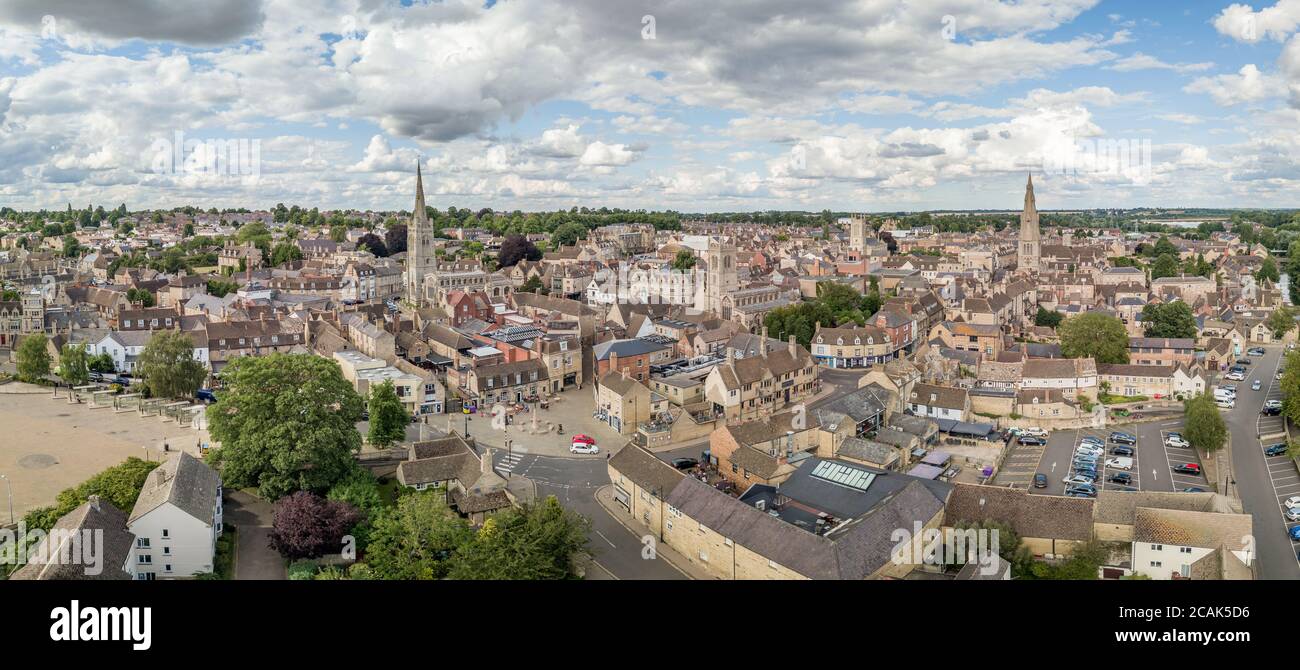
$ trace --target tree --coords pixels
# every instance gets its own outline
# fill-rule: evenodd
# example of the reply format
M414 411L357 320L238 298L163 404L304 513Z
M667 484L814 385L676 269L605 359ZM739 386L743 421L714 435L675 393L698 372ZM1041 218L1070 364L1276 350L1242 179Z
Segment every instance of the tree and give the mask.
M1283 413L1294 423L1300 423L1300 351L1294 351L1286 355L1283 377L1280 383L1283 407Z
M66 258L75 258L79 256L82 248L74 235L68 234L63 239L62 255Z
M531 276L521 285L517 292L538 293L545 293L542 290L543 286L539 277L535 276Z
M682 249L677 252L671 264L672 269L680 271L686 271L694 268L697 262L696 256L689 249Z
M156 304L154 296L149 290L142 288L133 288L127 289L126 296L129 303L138 303L143 307L152 307Z
M1171 254L1163 254L1156 258L1151 267L1151 276L1152 280L1166 277L1177 276L1180 272L1180 268L1176 256Z
M106 352L89 358L88 365L90 371L104 374L116 372L116 367L111 355Z
M357 243L358 248L364 248L368 250L377 257L386 257L390 254L383 240L373 233L367 233L361 236Z
M75 487L64 490L57 495L55 506L30 510L24 519L29 530L37 528L48 531L58 519L82 504L93 494L121 509L129 512L134 506L147 476L160 463L141 460L136 457L128 457L123 463L106 469Z
M302 260L303 256L301 249L292 243L286 242L282 242L274 246L271 255L271 265L278 266L293 261Z
M237 292L239 288L239 283L214 279L207 282L207 290L208 294L218 298L223 297L231 293Z
M331 240L336 243L343 243L347 238L348 227L344 225L334 225L330 227L329 234Z
M1056 311L1049 311L1039 306L1035 319L1035 325L1041 327L1047 327L1054 328L1058 327L1064 318L1064 315Z
M280 499L274 504L272 530L270 534L270 546L287 559L316 558L327 554L340 552L343 546L343 539L353 527L365 519L365 514L350 503L338 500L329 500L305 491L299 491Z
M446 576L449 569L448 559L461 547L473 540L474 534L468 523L448 508L444 500L445 492L441 488L405 494L398 499L396 507L384 511L374 522L365 560L375 578L393 580L440 579Z
M195 234L195 228L193 223L185 223L183 230L183 236L187 238L193 237Z
M1184 401L1185 412L1184 427L1185 435L1189 443L1195 448L1211 452L1216 451L1224 446L1227 436L1226 425L1214 401L1206 393Z
M1275 283L1279 281L1280 275L1277 265L1272 258L1266 258L1263 262L1260 268L1255 272L1255 279L1261 282L1265 280Z
M1145 336L1157 338L1195 338L1197 334L1197 325L1190 307L1185 302L1177 301L1163 304L1149 304L1144 307L1141 313Z
M1158 257L1165 255L1171 255L1176 260L1179 255L1179 251L1170 241L1168 237L1162 235L1152 248L1150 255Z
M548 496L543 502L505 510L491 517L479 530L473 542L463 547L453 555L448 577L452 579L492 579L545 580L576 579L575 558L583 552L588 538L589 521L577 512L563 508L554 496Z
M1297 313L1296 309L1282 304L1271 313L1265 325L1273 331L1274 338L1281 338L1297 325L1295 319Z
M395 254L407 251L408 235L408 227L404 224L395 224L387 229L384 239L389 254Z
M1115 363L1128 363L1129 359L1128 345L1129 339L1124 324L1117 318L1098 313L1090 312L1065 319L1058 328L1061 343L1062 353L1068 358L1093 357L1098 364Z
M386 380L382 383L372 386L369 401L369 441L372 445L383 448L405 439L405 429L409 421L407 412L396 392L395 387L391 380Z
M140 356L138 363L145 381L153 397L162 398L192 398L207 377L207 370L204 364L194 358L194 346L189 334L178 330L163 330L155 333L149 340Z
M58 373L65 383L74 387L86 384L89 379L88 354L85 345L69 343L64 345L61 350Z
M321 492L349 476L357 466L352 455L361 447L361 436L355 425L362 415L363 402L334 361L312 355L273 354L261 357L237 357L222 372L225 389L207 411L212 437L223 445L212 452L211 460L221 471L228 488L257 486L264 497L275 499L298 490Z
M348 478L332 486L326 495L328 499L349 503L364 513L365 518L355 524L348 532L355 537L358 552L364 551L368 545L373 522L384 509L384 505L378 489L376 479L370 471L364 468L357 468Z
M536 245L521 235L510 235L505 238L498 254L498 262L501 268L512 267L522 260L537 261L542 259L543 255Z
M18 346L16 353L18 377L25 381L34 383L43 380L50 371L51 359L48 349L48 341L45 335L40 333L33 333L23 337Z
M569 222L560 225L552 232L550 238L555 247L566 246L572 246L585 237L587 233L587 229L584 225L574 222Z

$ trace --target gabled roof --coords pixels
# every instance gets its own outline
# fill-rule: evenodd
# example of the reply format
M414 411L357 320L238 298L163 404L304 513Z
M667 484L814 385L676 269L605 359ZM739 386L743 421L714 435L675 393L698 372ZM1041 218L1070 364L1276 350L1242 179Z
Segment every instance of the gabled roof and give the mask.
M182 452L166 461L149 473L127 523L134 522L165 503L170 503L196 519L209 526L215 525L215 513L218 493L221 487L221 477L209 466L186 452Z

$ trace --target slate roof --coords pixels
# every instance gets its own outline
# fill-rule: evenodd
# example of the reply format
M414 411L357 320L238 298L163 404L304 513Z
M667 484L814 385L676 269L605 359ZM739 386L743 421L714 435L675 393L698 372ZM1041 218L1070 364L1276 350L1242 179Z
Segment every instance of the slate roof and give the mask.
M1090 499L1053 496L1030 495L1027 490L969 484L955 484L947 505L944 521L944 526L955 526L963 522L974 523L987 520L993 520L1009 524L1020 537L1086 541L1092 539L1093 509L1094 501Z
M1148 508L1141 507L1135 510L1133 537L1135 542L1152 543L1216 549L1222 546L1234 551L1247 550L1251 541L1253 519L1250 515Z
M42 562L36 558L50 551L56 556L60 555L59 550L49 548L49 536L38 546L26 565L11 574L9 580L128 580L134 577L122 569L134 548L135 536L126 529L127 514L107 501L102 501L96 496L63 516L55 524L52 530L75 532L85 530L102 530L103 544L98 548L102 563L99 575L88 575L83 565L68 561Z
M672 491L685 476L681 471L666 463L644 448L630 442L610 458L608 465L630 479L640 487L647 490L667 492Z
M217 472L200 460L183 451L165 461L147 475L145 482L127 523L134 522L165 503L169 502L186 513L209 526L215 525L215 513L218 493L221 487L221 479Z

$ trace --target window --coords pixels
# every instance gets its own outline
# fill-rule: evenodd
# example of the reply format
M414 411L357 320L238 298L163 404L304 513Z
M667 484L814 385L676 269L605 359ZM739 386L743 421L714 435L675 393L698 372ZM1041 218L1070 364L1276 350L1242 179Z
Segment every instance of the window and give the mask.
M170 550L171 548L166 546L164 547L163 548L163 555L168 556L171 554Z
M137 547L146 549L150 548L150 539L146 537L137 538Z
M143 565L147 565L152 563L152 556L148 554L140 554L137 558L137 562Z
M1180 547L1179 551L1181 552L1179 553L1185 553L1189 554L1193 552L1191 547Z
M162 529L161 533L163 538L169 538L169 530L167 529Z
M1162 563L1159 561L1151 561L1150 563L1150 567L1157 568L1158 568L1162 567Z
M724 538L724 544L727 546L733 546L733 541L729 538Z
M1156 544L1152 544L1151 546L1151 550L1154 551L1162 551L1163 547L1162 545Z

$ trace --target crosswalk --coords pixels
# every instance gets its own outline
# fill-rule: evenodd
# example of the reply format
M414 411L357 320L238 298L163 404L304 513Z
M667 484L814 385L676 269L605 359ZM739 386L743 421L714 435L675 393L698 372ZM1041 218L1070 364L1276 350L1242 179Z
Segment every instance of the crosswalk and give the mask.
M524 454L514 453L502 455L496 462L495 468L499 473L506 474L512 474L523 458Z

